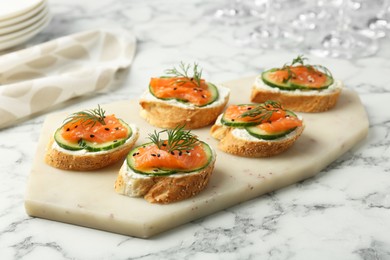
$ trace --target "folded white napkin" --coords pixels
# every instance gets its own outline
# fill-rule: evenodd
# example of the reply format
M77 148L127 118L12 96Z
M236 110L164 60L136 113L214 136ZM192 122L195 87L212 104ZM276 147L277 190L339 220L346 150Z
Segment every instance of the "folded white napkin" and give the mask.
M116 72L120 69L128 68L132 62L136 47L136 38L128 32L120 29L111 30L96 30L79 33L60 38L23 50L0 56L0 128L8 126L28 116L75 97L89 93L103 91L107 89L113 81Z

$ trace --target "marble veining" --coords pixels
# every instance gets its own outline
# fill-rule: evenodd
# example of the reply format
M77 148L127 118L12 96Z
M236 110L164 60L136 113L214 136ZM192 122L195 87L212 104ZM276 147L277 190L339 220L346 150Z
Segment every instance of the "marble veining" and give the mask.
M311 60L328 66L337 78L343 80L346 86L359 94L369 116L370 126L368 137L313 178L219 212L148 239L139 239L61 223L27 217L23 205L25 188L43 120L47 112L68 110L137 97L142 93L151 75L160 75L164 69L181 61L197 61L202 64L205 74L211 81L220 82L258 73L274 64L283 64L296 56L296 52L288 50L266 51L255 48L236 46L232 33L239 25L222 25L205 16L211 9L226 2L193 0L189 1L168 0L163 2L155 0L142 1L108 0L96 1L50 0L50 8L54 18L47 28L27 44L32 45L82 30L104 27L121 27L134 32L138 40L138 48L134 62L122 81L109 92L78 98L32 117L0 132L0 259L390 259L390 116L389 112L390 88L390 46L388 38L381 41L381 49L376 56L357 60L327 59L308 55Z

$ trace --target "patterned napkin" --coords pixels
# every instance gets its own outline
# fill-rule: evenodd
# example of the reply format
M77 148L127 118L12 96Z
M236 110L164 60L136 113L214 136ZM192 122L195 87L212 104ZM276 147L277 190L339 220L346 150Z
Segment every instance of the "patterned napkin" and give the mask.
M75 97L89 93L107 90L115 78L115 74L118 70L129 68L134 56L136 47L136 39L129 32L118 29L98 30L83 32L60 38L23 50L0 56L0 129L13 124L28 116Z

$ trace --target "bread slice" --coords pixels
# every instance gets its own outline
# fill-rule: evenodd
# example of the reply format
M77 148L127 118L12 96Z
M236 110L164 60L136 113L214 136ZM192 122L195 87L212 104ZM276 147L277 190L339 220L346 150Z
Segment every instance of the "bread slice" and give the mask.
M84 150L80 151L69 151L62 148L58 146L55 142L53 136L50 140L47 147L45 158L45 162L50 165L57 168L65 170L83 171L87 171L99 169L107 166L124 159L133 146L137 140L139 136L139 132L136 127L132 127L133 132L131 137L122 145L111 150L106 151L94 152L88 152Z
M211 104L203 107L197 107L171 100L168 101L155 98L147 91L141 98L139 102L142 108L140 114L147 122L156 127L173 129L179 125L185 125L185 129L194 129L204 127L212 124L225 107L229 99L230 90L224 87L218 86L219 96L217 100Z
M327 89L322 90L302 91L298 90L294 91L288 91L270 87L264 84L260 76L256 78L256 80L252 89L250 100L256 103L262 103L268 100L272 100L277 101L281 103L285 109L301 112L323 112L328 110L334 107L337 102L343 86L341 81L335 81L334 86L331 86Z
M115 190L117 193L132 197L142 197L149 202L152 203L166 204L186 199L196 195L206 187L209 181L213 171L216 157L214 152L213 157L210 163L203 169L195 172L179 174L175 174L166 176L148 176L136 173L129 169L126 160L120 170L115 183Z
M211 128L210 132L213 137L220 141L218 145L219 149L227 153L233 154L238 156L249 157L268 157L276 155L281 153L285 151L292 146L302 133L304 129L304 125L299 127L295 130L286 136L282 138L273 140L263 140L249 137L249 134L245 134L245 129L234 128L219 124L214 124Z

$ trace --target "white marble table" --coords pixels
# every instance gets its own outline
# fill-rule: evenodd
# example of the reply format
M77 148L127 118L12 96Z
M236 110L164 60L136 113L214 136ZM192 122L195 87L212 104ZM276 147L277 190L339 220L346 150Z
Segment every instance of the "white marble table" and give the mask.
M368 138L313 178L198 220L148 239L139 239L27 216L23 207L25 188L45 113L36 116L19 124L0 131L0 259L337 259L390 259L390 101L390 40L383 40L381 44L381 51L374 57L356 60L324 59L308 55L313 62L327 65L337 78L344 80L347 87L356 91L360 96L370 118L370 126ZM197 61L202 65L205 75L214 83L256 74L266 67L289 61L298 54L293 51L265 51L255 48L237 46L233 41L231 31L235 28L211 23L203 14L215 4L204 1L125 1L104 0L98 1L50 0L51 10L54 16L50 26L27 44L32 45L86 29L115 26L133 31L139 40L136 57L126 78L110 93L78 98L52 109L56 111L70 110L75 107L86 106L137 97L147 85L150 75L159 75L166 67L181 61Z

